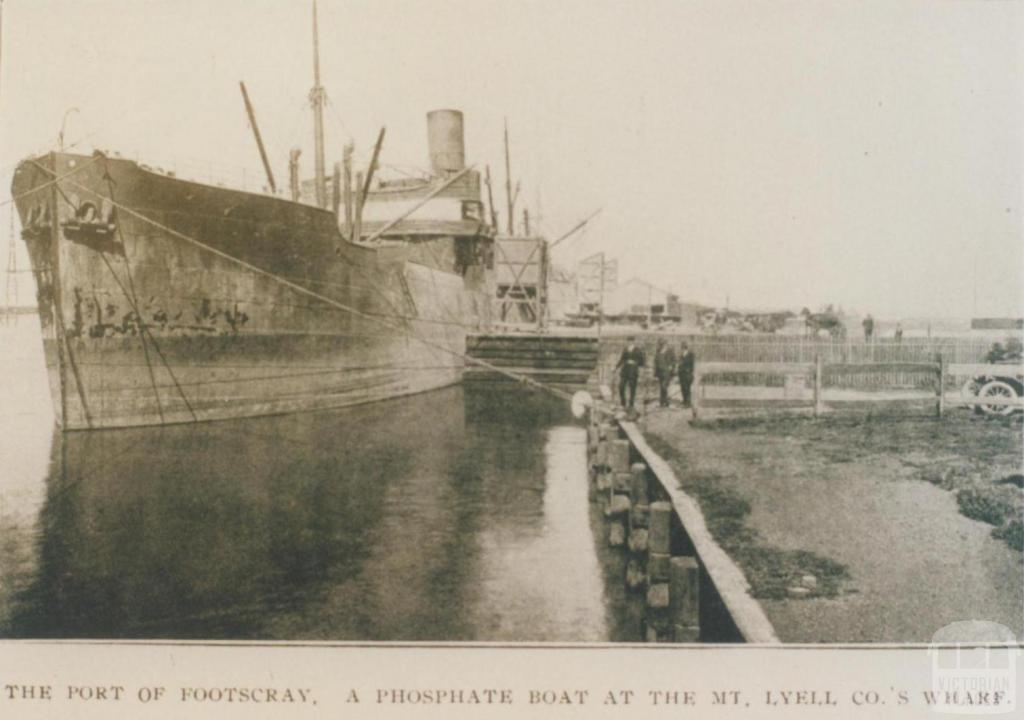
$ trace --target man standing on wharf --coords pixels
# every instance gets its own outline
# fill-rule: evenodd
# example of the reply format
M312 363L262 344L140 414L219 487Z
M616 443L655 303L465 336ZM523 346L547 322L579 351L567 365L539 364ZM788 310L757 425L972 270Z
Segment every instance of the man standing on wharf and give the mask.
M690 407L691 401L691 389L694 377L695 361L694 353L689 348L688 344L685 341L680 344L680 354L678 367L679 379L681 390L683 407Z
M634 405L640 369L645 365L645 356L643 350L636 345L634 337L630 336L627 341L627 346L623 351L615 368L620 371L619 393L622 406L632 410ZM626 397L627 385L629 392L628 406Z
M654 365L655 375L659 384L659 407L669 407L668 390L676 370L676 355L674 349L663 339L658 339Z

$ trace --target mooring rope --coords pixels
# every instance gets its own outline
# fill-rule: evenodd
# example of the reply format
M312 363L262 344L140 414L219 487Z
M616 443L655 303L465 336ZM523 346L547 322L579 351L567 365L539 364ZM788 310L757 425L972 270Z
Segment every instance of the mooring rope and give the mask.
M140 330L140 337L145 351L145 338L147 335L190 414L194 422L199 419L158 343L142 316L134 283L130 262L127 255L128 249L121 226L117 224L118 236L122 244L126 275L128 280L128 288L131 294L125 293L134 310ZM148 351L144 353L161 417L163 421L163 414ZM104 175L112 201L114 182L109 173L109 168L104 159ZM107 266L112 275L116 276L111 265L107 262ZM120 287L124 293L126 288L118 281Z
M475 358L424 337L411 328L388 322L381 317L367 313L302 286L211 246L165 225L93 189L67 178L68 183L98 198L107 200L115 207L164 232L229 262L237 264L255 274L260 275L302 294L328 305L375 323L389 327L399 333L409 335L422 344L509 378L564 399L571 399L572 395L560 389L537 381L526 376L495 365L479 358ZM97 159L106 156L98 155Z
M29 160L33 165L47 173L55 176L54 179L12 197L4 201L0 201L0 207L14 203L18 200L45 189L62 181L69 178L99 160L101 156L97 156L92 158L83 164L76 167L63 175L57 176L56 172L39 164L34 160Z

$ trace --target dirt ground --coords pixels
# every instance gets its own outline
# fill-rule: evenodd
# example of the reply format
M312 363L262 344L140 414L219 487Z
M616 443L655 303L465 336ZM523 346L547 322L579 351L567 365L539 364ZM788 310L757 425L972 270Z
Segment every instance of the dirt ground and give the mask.
M928 642L939 628L962 619L1000 622L1024 637L1024 562L1021 550L1024 495L1020 487L1024 441L1021 418L991 419L956 410L940 420L904 404L872 403L868 406L849 405L817 420L805 415L767 414L695 422L679 409L651 411L646 417L647 433L653 447L674 465L684 489L696 497L718 542L739 562L781 638L787 642Z

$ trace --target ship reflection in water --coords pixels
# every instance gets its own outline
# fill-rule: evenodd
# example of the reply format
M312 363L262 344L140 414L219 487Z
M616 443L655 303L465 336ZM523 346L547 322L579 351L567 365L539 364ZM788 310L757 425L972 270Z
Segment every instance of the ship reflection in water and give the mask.
M0 635L11 637L86 637L329 640L605 641L623 639L616 598L606 592L604 551L594 539L587 499L584 431L569 418L565 402L535 395L482 397L458 387L340 411L193 425L55 435L49 467L33 523L20 522L10 505L0 526L4 557L10 560L0 590Z

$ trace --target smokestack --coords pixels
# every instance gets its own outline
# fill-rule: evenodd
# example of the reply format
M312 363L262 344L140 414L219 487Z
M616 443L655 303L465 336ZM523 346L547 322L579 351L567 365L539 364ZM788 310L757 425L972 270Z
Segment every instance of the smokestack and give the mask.
M435 175L444 176L460 171L465 168L465 159L463 117L461 110L441 109L427 113L428 142L431 168Z

